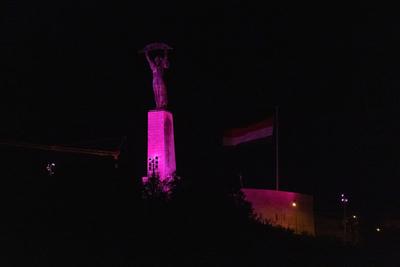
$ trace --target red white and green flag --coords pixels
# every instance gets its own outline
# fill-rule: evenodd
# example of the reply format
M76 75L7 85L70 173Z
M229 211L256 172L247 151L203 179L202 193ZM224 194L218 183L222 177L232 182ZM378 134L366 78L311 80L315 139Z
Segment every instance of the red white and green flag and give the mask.
M247 126L242 128L234 128L229 130L224 133L223 140L223 146L235 146L240 144L249 142L260 139L271 137L273 136L274 128L274 121L273 116L269 118L264 120Z

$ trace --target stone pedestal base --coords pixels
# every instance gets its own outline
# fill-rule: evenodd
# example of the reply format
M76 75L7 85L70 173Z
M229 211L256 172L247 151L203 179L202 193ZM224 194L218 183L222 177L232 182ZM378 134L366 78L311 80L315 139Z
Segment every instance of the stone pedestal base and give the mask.
M173 178L176 170L175 152L174 139L173 116L169 111L163 110L154 110L148 112L148 140L147 163L147 177L155 175L159 178L161 182L166 182Z

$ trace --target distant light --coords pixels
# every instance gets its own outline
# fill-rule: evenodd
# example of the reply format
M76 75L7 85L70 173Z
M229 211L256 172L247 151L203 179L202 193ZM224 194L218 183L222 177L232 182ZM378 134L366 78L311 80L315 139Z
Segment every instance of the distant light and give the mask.
M46 171L47 171L49 176L53 176L55 173L55 168L56 164L54 163L47 163L46 167Z
M296 202L292 202L292 207L296 207L297 205L297 203Z
M379 232L382 230L378 227L377 229L376 227L376 231Z
M348 202L348 198L344 196L346 195L343 193L341 195L341 202L343 203L347 203Z
M355 219L358 217L355 215L351 216Z

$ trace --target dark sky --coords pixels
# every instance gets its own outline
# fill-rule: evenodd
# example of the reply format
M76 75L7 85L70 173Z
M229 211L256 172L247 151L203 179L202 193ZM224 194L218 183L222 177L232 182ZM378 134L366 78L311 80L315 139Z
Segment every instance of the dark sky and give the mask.
M170 56L171 67L166 76L171 109L175 117L178 169L185 164L186 155L193 155L195 150L204 157L218 145L220 132L226 127L257 119L269 114L274 105L280 105L281 176L283 189L311 193L334 202L341 191L347 192L356 208L381 212L398 209L397 182L400 172L399 141L399 68L397 51L400 25L395 15L368 4L345 7L316 4L258 4L245 1L222 1L213 4L197 3L178 4L171 1L145 1L139 4L134 1L101 3L97 1L7 1L1 9L1 116L1 137L36 142L74 144L126 135L145 139L146 111L154 106L151 85L151 75L144 59L137 51L152 41L163 41L175 48Z

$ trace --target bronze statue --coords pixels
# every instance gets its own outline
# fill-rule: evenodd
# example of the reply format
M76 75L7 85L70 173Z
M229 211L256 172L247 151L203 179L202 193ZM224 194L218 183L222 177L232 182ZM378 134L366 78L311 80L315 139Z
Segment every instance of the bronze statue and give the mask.
M167 100L167 93L165 83L163 79L164 70L168 68L169 64L167 55L167 51L172 49L168 45L161 43L153 43L148 45L140 52L144 52L153 74L153 88L155 99L156 105L156 109L166 109L168 101ZM153 61L149 54L149 52L155 50L164 50L163 56L156 56Z

